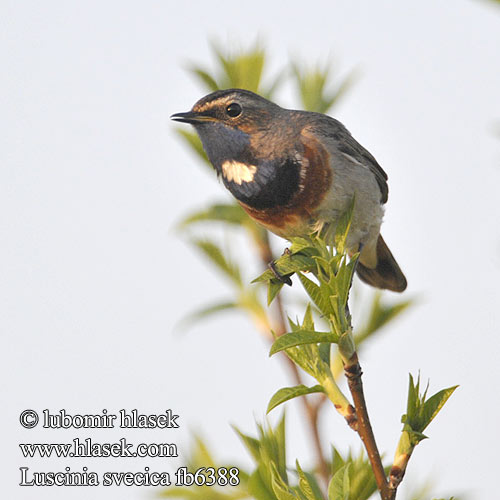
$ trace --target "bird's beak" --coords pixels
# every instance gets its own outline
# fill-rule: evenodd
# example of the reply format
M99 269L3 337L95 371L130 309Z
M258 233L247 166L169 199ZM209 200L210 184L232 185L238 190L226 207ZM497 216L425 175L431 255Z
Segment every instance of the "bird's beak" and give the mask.
M192 111L187 112L178 113L171 115L170 119L177 121L186 123L195 124L210 121L214 121L214 117Z

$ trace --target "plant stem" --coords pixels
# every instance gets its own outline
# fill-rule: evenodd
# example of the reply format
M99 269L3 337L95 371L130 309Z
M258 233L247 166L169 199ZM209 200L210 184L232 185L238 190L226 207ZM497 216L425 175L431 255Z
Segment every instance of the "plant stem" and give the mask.
M414 450L414 446L411 442L410 436L406 430L403 430L395 455L392 467L391 468L389 476L389 481L388 485L391 492L393 492L393 496L391 499L396 497L396 491L405 474L408 463Z
M393 465L390 472L389 479L388 487L391 494L388 498L388 500L393 500L396 496L396 491L404 476L411 454L409 454L400 458L400 465Z
M364 445L367 452L382 500L393 500L395 497L395 490L393 496L388 484L384 469L370 422L365 400L361 377L362 372L356 351L349 361L343 366L356 411L357 419L357 431Z

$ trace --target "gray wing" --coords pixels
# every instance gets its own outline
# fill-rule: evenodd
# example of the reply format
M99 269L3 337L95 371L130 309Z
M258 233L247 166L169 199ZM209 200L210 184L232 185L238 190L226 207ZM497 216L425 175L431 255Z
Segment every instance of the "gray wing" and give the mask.
M350 157L356 162L358 162L369 169L374 175L381 192L381 204L387 203L388 197L388 186L387 181L388 177L386 173L371 154L353 138L350 133L341 122L325 115L315 114L323 119L319 122L322 124L318 127L321 133L330 138L333 142L338 151Z

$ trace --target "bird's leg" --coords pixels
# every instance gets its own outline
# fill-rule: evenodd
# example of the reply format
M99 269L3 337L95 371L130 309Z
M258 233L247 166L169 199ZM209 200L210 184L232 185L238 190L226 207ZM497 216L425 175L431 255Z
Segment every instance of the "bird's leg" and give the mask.
M276 264L274 260L270 262L269 261L268 266L269 268L272 272L276 279L277 279L281 282L290 286L292 286L292 281L290 277L282 275L276 268Z
M290 286L292 286L292 281L290 277L282 275L276 268L276 266L275 261L271 261L268 265L269 268L272 272L276 279L277 279L281 282Z

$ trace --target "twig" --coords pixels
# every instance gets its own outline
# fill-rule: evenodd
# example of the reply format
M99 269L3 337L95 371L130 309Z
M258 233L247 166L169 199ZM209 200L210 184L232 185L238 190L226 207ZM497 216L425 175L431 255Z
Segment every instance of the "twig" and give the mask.
M388 500L392 500L396 497L396 493L397 489L403 478L411 455L406 455L405 459L402 461L401 465L393 465L390 472L389 478L389 482L388 487L391 494L388 498Z
M392 496L378 449L368 415L361 378L362 372L356 351L349 361L344 365L344 369L350 391L352 395L357 417L357 431L364 445L367 452L382 500L393 500L395 497L395 489L394 496Z
M356 413L356 425L355 429L360 437L365 447L382 500L395 500L396 489L391 490L385 472L370 421L366 404L362 382L362 371L356 350L355 350L347 361L344 358L344 371L353 400ZM352 336L351 323L351 316L348 304L349 295L352 288L354 273L352 272L345 311L351 334ZM355 272L360 260L356 258L354 269ZM361 252L363 245L360 243L358 251Z
M388 487L392 495L388 500L393 500L396 496L396 492L399 485L403 479L406 471L407 466L415 446L408 444L404 448L404 450L401 450L399 444L393 464L390 471ZM400 441L407 442L402 436Z

